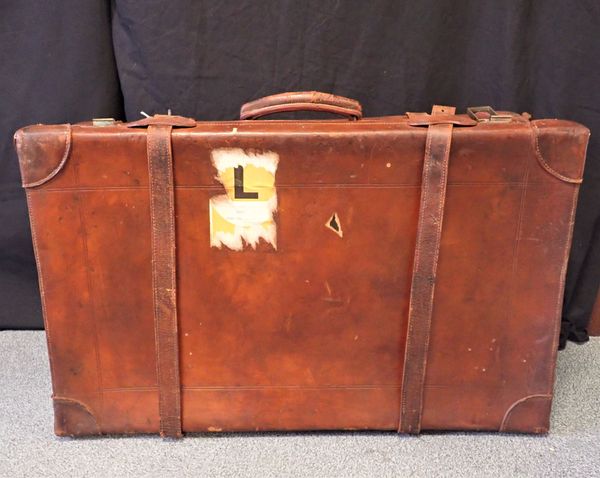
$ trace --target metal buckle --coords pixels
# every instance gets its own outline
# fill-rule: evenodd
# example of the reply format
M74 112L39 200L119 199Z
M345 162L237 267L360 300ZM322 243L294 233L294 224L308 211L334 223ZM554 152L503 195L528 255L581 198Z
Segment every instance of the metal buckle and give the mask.
M512 116L507 114L499 114L490 106L481 106L477 107L467 107L467 114L473 119L479 122L508 122L512 120ZM487 118L478 116L478 113L485 113L489 116Z

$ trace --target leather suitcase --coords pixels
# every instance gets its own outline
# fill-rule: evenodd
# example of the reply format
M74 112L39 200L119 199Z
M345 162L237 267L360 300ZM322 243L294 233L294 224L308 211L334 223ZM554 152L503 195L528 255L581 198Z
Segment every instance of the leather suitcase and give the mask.
M589 131L579 124L558 119L530 121L529 116L476 107L461 115L451 107L435 106L432 112L364 119L358 102L318 92L280 94L243 105L240 121L209 122L162 114L126 124L107 119L73 125L35 125L17 131L15 138L30 215L50 357L56 435L155 433L178 437L184 432L264 430L397 430L406 434L429 430L483 430L540 433L548 431L565 271ZM255 119L272 113L302 110L333 112L342 118L309 120Z

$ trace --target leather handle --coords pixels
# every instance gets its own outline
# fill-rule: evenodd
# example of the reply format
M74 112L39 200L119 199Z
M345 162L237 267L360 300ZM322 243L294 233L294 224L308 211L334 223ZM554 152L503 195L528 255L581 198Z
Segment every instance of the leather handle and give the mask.
M331 94L314 91L308 92L288 92L264 97L244 104L241 108L240 115L240 119L254 119L271 114L283 112L308 111L326 112L345 116L351 119L360 119L362 116L362 106L358 101L348 98Z

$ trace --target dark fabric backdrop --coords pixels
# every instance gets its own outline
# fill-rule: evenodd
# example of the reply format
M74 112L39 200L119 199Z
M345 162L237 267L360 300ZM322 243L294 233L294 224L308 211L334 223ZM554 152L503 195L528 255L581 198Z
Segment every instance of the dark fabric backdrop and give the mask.
M581 193L567 281L563 322L564 336L582 342L600 278L600 33L600 3L596 1L499 1L297 0L144 0L118 0L108 3L90 0L61 2L5 2L0 8L2 75L2 164L2 220L5 225L0 233L0 327L37 327L41 326L30 240L10 136L15 127L30 123L74 121L95 116L121 116L122 100L125 120L138 119L142 110L149 114L167 112L204 119L235 119L243 102L276 92L317 89L360 99L368 116L430 110L432 103L453 104L463 111L466 106L491 104L498 109L530 112L535 117L561 117L581 122L593 130Z
M123 114L122 100L112 47L110 24L110 5L102 0L75 0L47 1L25 0L0 0L0 328L41 328L43 325L37 280L24 192L21 187L18 164L12 141L14 131L19 127L36 123L55 123L76 122L99 116L119 116Z

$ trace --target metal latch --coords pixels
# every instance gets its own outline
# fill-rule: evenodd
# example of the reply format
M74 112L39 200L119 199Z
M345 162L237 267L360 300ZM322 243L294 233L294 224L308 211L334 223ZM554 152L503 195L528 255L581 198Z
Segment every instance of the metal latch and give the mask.
M512 120L512 116L508 114L499 114L490 106L480 106L478 107L468 107L467 112L470 117L479 122L508 122Z
M92 121L93 126L101 127L114 125L116 122L114 118L93 118Z

